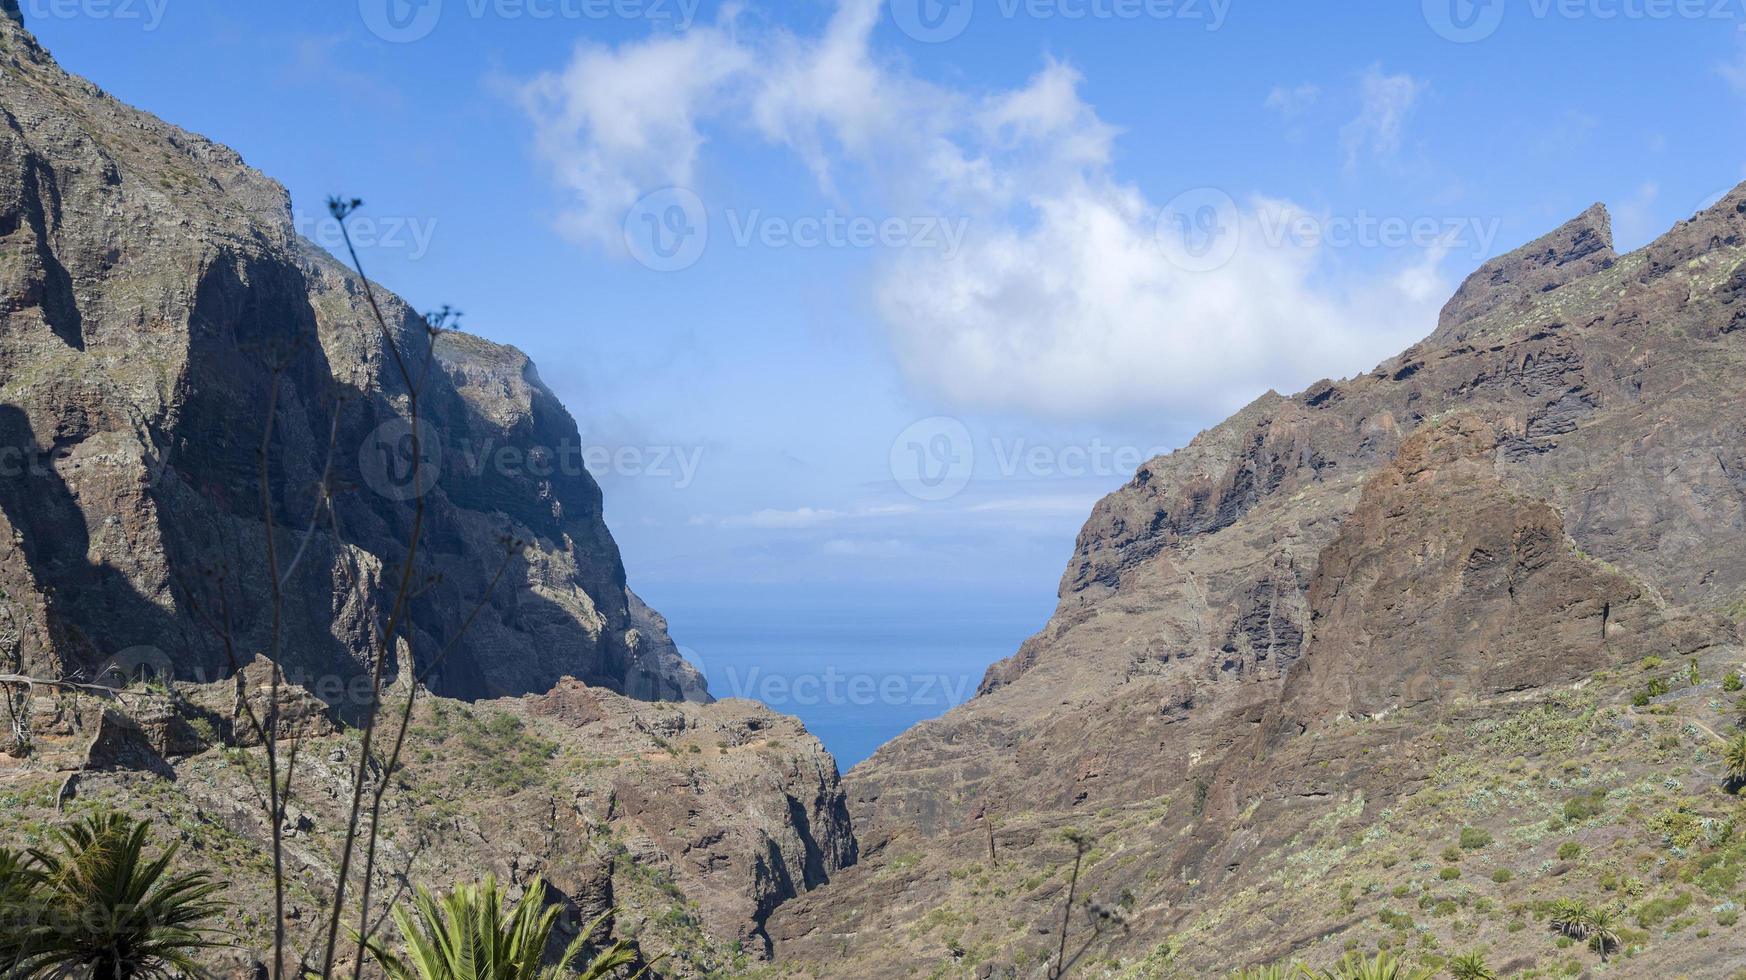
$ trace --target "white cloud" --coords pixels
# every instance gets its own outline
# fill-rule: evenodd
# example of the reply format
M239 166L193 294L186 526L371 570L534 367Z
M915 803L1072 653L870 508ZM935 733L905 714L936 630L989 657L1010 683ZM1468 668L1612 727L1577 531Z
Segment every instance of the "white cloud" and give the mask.
M1082 516L1090 512L1104 493L1072 495L1054 495L997 499L980 502L966 509L971 513L986 513L1006 515L1058 515Z
M716 26L606 48L585 44L564 70L535 78L522 92L543 155L578 199L565 224L582 240L612 242L627 206L644 192L697 180L705 132L789 147L808 166L825 193L850 201L860 214L931 214L969 222L970 234L956 257L916 248L882 254L872 296L908 378L968 406L1005 408L1054 417L1095 417L1178 410L1201 415L1237 404L1269 387L1288 388L1361 370L1428 331L1443 291L1436 255L1407 254L1400 269L1353 281L1326 249L1265 243L1254 231L1267 209L1292 206L1252 196L1237 219L1246 236L1232 260L1207 272L1177 266L1155 240L1161 205L1113 172L1116 131L1081 96L1082 75L1072 65L1050 60L1017 89L978 92L924 81L871 47L881 0L842 0L822 35L739 29L734 6ZM1421 83L1374 68L1364 78L1364 112L1343 133L1349 155L1394 153ZM739 518L740 526L785 526L775 511ZM820 523L830 512L802 510L785 519ZM1281 94L1282 103L1305 103L1313 86Z
M845 516L842 512L828 509L818 509L805 507L792 510L765 509L745 515L736 515L722 519L721 524L725 527L740 527L764 529L788 529L812 527L840 520Z
M1292 87L1276 86L1271 90L1265 103L1266 107L1289 118L1300 115L1315 105L1319 100L1321 93L1320 87L1311 83L1303 83Z
M824 508L803 507L791 510L765 509L748 514L729 516L720 521L721 526L764 529L793 529L814 527L859 518L883 518L913 514L919 509L912 505L878 505L847 511Z
M1424 334L1447 287L1432 273L1427 285L1422 265L1368 286L1335 291L1317 282L1323 253L1314 249L1264 244L1260 214L1286 205L1258 199L1241 216L1243 243L1223 267L1200 273L1171 264L1153 236L1157 212L1135 189L1108 182L1086 182L1037 202L1038 220L1030 230L1008 230L976 241L954 262L909 261L903 275L890 277L878 297L895 336L900 359L916 378L961 401L1063 417L1096 418L1143 409L1231 410L1270 387L1298 388L1322 377L1353 374Z
M908 557L915 553L914 546L909 542L896 539L832 539L824 542L822 549L825 555L836 557L890 559Z
M1359 115L1342 128L1341 137L1348 169L1355 168L1365 152L1379 158L1392 157L1400 149L1405 121L1426 86L1408 74L1385 74L1380 65L1371 65L1361 79L1361 109Z
M697 156L704 141L696 123L726 105L726 88L749 68L748 55L720 28L703 28L681 36L661 36L614 49L583 41L563 71L543 74L520 88L521 102L528 113L539 122L535 131L537 152L577 198L577 205L562 216L560 223L570 234L615 248L623 215L638 198L655 189L692 184Z

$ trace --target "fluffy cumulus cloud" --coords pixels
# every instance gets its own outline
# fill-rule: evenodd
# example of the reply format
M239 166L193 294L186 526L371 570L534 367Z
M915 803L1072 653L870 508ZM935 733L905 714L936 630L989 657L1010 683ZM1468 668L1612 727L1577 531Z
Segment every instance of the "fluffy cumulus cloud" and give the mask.
M1156 411L1227 407L1268 387L1289 388L1364 368L1428 330L1441 292L1437 250L1410 254L1393 273L1344 276L1325 244L1278 236L1280 218L1301 212L1287 202L1205 188L1150 193L1117 175L1112 161L1119 132L1082 99L1082 74L1072 65L1047 59L1019 86L994 92L942 85L919 78L871 43L882 0L842 0L827 26L815 37L754 25L735 4L712 26L612 47L584 45L565 68L532 80L521 89L541 153L577 199L563 223L577 238L616 247L626 209L643 193L696 180L707 132L788 148L806 164L825 193L889 215L932 215L970 229L959 249L898 248L877 257L871 305L888 326L894 350L910 378L969 407L1002 408L1061 418L1096 418ZM1393 154L1422 84L1377 70L1362 78L1363 112L1341 135L1350 156ZM1279 93L1280 110L1306 108L1318 93L1304 87Z

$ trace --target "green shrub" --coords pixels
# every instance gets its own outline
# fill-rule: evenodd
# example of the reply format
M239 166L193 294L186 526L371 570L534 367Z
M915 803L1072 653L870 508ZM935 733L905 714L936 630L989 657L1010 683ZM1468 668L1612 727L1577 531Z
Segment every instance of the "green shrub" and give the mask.
M1448 881L1460 878L1460 872L1459 868L1452 866L1441 868L1438 874L1440 880Z
M1443 850L1441 854L1442 859L1447 862L1454 863L1459 862L1462 857L1462 852L1456 845L1451 845Z
M1504 868L1500 867L1493 872L1491 876L1492 881L1499 884L1504 884L1510 882L1513 878L1513 872L1508 868Z
M1460 831L1459 842L1460 847L1465 850L1478 850L1489 846L1493 841L1492 835L1484 829L1471 827L1465 827Z
M1582 848L1580 844L1574 841L1567 841L1560 845L1557 852L1557 856L1562 860L1572 860L1580 856L1582 852Z
M1635 911L1635 917L1639 927L1645 929L1650 929L1686 911L1693 904L1693 897L1689 894L1682 894L1675 897L1663 897L1650 900L1639 905Z
M1606 791L1597 789L1585 795L1574 797L1566 801L1563 808L1563 817L1566 822L1575 823L1590 819L1602 813L1605 807Z
M1722 687L1725 692L1731 693L1741 691L1746 685L1738 672L1729 672L1724 678L1722 682Z

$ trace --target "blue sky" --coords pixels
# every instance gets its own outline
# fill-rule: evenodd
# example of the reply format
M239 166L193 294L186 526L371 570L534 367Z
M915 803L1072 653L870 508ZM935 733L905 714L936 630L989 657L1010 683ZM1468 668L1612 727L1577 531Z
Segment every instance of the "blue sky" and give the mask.
M1470 269L1602 199L1613 208L1621 246L1638 246L1746 175L1746 0L1438 0L1313 4L1232 0L927 0L755 3L659 0L315 0L25 0L27 22L62 63L125 100L229 145L290 188L306 234L324 239L322 200L333 192L366 199L368 271L421 307L459 306L469 329L526 350L581 423L634 584L658 604L724 583L830 599L902 589L1031 597L1039 626L1088 507L1153 451L1173 448L1262 391L1361 372L1430 330L1439 304Z

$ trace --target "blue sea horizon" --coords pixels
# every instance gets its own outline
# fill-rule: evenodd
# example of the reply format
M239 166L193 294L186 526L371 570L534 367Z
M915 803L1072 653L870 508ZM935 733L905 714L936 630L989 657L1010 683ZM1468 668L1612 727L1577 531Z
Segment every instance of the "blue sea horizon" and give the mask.
M877 748L918 723L939 716L974 696L988 666L1014 653L1023 640L1043 627L1054 607L1054 596L946 590L883 592L854 587L809 589L803 594L776 585L766 589L740 586L730 590L652 589L644 596L667 617L673 637L687 658L702 670L717 699L740 698L761 701L777 711L798 717L835 757L844 772L872 755Z

